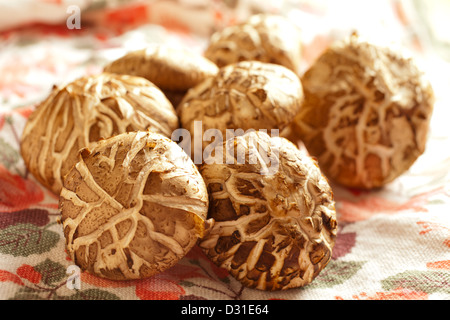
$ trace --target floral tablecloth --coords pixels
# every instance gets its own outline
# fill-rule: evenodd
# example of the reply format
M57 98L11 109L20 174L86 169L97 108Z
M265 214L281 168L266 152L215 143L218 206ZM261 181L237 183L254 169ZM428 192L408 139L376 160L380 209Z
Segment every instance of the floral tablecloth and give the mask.
M115 7L109 7L105 1L0 1L0 299L134 299L187 300L201 299L216 300L320 299L335 300L450 299L450 130L447 122L450 117L450 65L434 50L433 39L419 26L424 23L412 2L402 1L233 1L114 1ZM25 122L37 103L46 97L53 85L66 83L82 75L100 72L102 65L126 52L155 42L183 46L199 53L203 51L212 32L262 11L283 14L302 28L304 41L303 70L307 67L330 42L348 35L354 30L365 36L402 45L413 52L431 79L437 98L426 151L408 172L380 191L360 191L333 186L337 204L339 230L331 261L315 281L306 287L279 292L266 292L245 288L223 270L214 266L199 249L195 248L173 268L146 280L116 282L98 278L87 273L80 273L78 287L73 285L71 270L72 263L65 252L63 232L58 220L57 198L39 184L27 170L20 155L19 144ZM81 28L68 28L72 11L67 10L71 3L81 11Z

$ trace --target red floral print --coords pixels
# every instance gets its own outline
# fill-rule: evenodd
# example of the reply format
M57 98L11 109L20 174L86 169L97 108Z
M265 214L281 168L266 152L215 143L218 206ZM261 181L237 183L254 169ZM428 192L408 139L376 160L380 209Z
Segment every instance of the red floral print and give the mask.
M41 202L44 198L44 194L41 188L30 179L25 179L18 175L12 173L0 163L0 212L7 212L18 211L29 207L30 205Z
M20 267L16 271L18 276L31 282L32 283L36 284L40 282L42 277L42 275L38 272L31 266L29 265L25 264Z
M12 282L20 285L24 285L23 281L20 278L20 277L15 274L5 270L0 270L0 282Z
M367 219L374 215L379 213L388 214L396 214L408 211L417 212L427 212L428 210L425 206L431 197L437 194L445 193L444 192L443 188L439 188L414 196L405 202L401 203L394 202L378 196L363 197L355 201L343 199L338 199L340 217L341 221L354 222Z
M408 289L400 288L396 288L398 289L386 292L377 292L373 295L369 295L365 292L363 292L358 295L353 295L352 298L356 300L428 300L428 294L424 292L416 291ZM341 296L337 296L336 299L339 300L345 300Z
M179 285L174 281L165 279L157 275L157 276L140 281L136 286L136 294L140 299L145 300L178 300L181 296L185 294L185 290Z
M428 269L437 270L450 270L450 260L442 260L444 261L439 261L431 262L427 263L427 267Z

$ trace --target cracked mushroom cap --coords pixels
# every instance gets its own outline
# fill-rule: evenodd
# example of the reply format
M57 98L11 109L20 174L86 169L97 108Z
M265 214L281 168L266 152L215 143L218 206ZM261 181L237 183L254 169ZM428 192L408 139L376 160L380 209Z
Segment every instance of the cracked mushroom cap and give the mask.
M221 67L244 60L254 60L282 65L298 74L301 60L301 36L299 28L289 20L283 16L268 14L258 14L252 16L246 21L240 24L227 27L215 33L211 36L209 44L205 51L205 57L206 57Z
M344 41L340 41L329 47L306 72L302 78L305 95L305 99L301 109L294 122L293 129L297 137L302 140L311 155L317 158L321 168L329 179L346 186L367 189L380 187L392 181L407 170L424 151L434 102L432 88L412 59L392 50L361 40L356 34Z
M185 49L161 45L153 45L146 48L130 52L105 66L104 71L113 73L134 75L146 78L160 88L173 103L175 107L187 90L193 87L205 79L216 75L218 71L218 67L212 62L203 56Z
M337 232L337 223L332 190L313 159L300 152L298 148L285 138L272 137L262 132L250 132L229 140L224 145L223 161L216 160L200 166L200 171L208 187L210 206L208 217L214 220L214 224L207 236L200 240L199 245L209 258L218 266L227 269L233 277L248 287L264 290L283 290L307 285L317 276L330 260Z
M100 141L91 150L85 149L79 153L79 161L66 176L60 198L61 221L63 226L67 250L73 261L81 268L101 277L117 280L146 278L163 271L177 263L196 243L197 239L205 233L207 225L208 196L204 181L192 161L177 144L168 138L156 133L139 131L122 134Z
M263 129L270 130L274 129L281 130L289 125L299 110L303 97L303 92L300 80L291 70L279 65L254 61L244 61L221 68L216 76L205 80L195 87L189 90L179 105L177 111L180 118L181 125L184 129L188 130L193 138L199 133L204 138L204 133L209 129L220 132L223 139L219 143L226 140L227 130L244 130L253 129L258 130ZM203 148L212 143L208 139L202 138ZM197 121L201 121L200 133L196 128ZM192 143L194 152L200 151Z
M21 140L21 152L26 165L32 174L45 186L58 195L61 189L63 177L77 161L77 154L80 149L90 146L101 138L107 138L120 133L139 130L149 130L163 134L170 137L172 133L179 126L178 118L172 105L158 88L146 79L138 77L105 73L99 75L83 77L65 86L54 88L49 97L38 106L28 119Z

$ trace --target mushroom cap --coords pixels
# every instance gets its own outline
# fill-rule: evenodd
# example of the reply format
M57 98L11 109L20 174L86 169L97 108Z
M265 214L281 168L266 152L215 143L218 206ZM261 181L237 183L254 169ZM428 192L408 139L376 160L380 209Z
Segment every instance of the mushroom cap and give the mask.
M29 118L24 129L21 141L21 152L26 165L31 173L46 187L56 194L61 191L63 177L77 161L77 153L81 148L88 147L101 138L107 138L123 132L139 130L149 130L169 136L179 125L178 117L172 105L158 88L149 81L143 78L131 76L103 73L98 75L83 77L61 87L55 87L47 99L38 105Z
M205 51L205 57L206 57L221 67L244 60L254 60L282 65L298 74L302 55L301 54L302 43L300 29L288 19L282 16L271 14L257 14L252 16L245 22L235 25L229 26L221 30L216 32L211 36L209 44Z
M314 160L302 152L286 138L272 137L263 132L249 132L241 136L234 137L224 143L222 161L206 161L199 168L208 189L210 205L208 217L214 220L213 226L205 237L199 241L199 245L205 253L217 266L222 267L245 286L262 290L282 290L308 285L329 262L335 241L337 228L336 215L332 190Z
M176 143L161 134L150 132L139 131L124 133L100 141L90 149L83 149L80 153L76 164L65 177L59 203L67 250L73 261L81 268L101 277L116 280L146 278L163 271L177 263L196 243L199 237L203 236L207 229L208 194L204 181L192 161Z
M312 156L316 157L325 175L331 180L346 186L367 189L380 187L392 181L407 170L424 151L434 102L433 92L430 84L411 58L400 52L364 41L353 34L350 38L337 42L328 48L312 65L302 77L305 99L300 111L295 119L292 131L305 145Z
M104 71L113 73L134 75L146 78L157 86L164 92L176 92L180 91L184 92L198 84L206 78L216 75L218 71L218 67L212 62L203 56L185 49L161 45L153 45L143 49L130 52L126 54L122 57L110 63L104 67Z
M221 142L226 139L227 131L241 129L245 131L249 129L259 130L264 129L269 130L276 129L281 130L289 125L299 110L303 96L302 86L300 80L291 70L279 65L254 61L244 61L222 67L216 76L205 80L200 84L189 90L179 105L177 110L182 127L188 130L193 138L197 134L195 125L197 121L202 121L201 138L208 129L219 131L223 138ZM212 142L202 139L203 149Z

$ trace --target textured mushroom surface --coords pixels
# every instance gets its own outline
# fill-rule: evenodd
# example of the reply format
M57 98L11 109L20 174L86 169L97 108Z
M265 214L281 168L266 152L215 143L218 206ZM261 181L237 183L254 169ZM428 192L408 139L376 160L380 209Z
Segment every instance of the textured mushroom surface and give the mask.
M202 164L199 169L206 183L209 194L210 207L208 217L215 220L212 229L198 244L215 264L228 270L232 276L248 287L264 290L283 290L307 285L320 273L330 260L335 241L337 228L336 215L332 190L313 159L300 152L298 148L285 138L270 136L262 132L251 132L226 141L224 145L223 161ZM233 161L228 160L229 155Z
M62 178L76 162L77 154L81 148L88 147L101 138L107 138L123 132L139 130L149 130L163 134L170 137L179 124L178 118L172 105L160 90L148 80L138 77L103 73L99 75L80 78L65 86L54 88L48 98L39 105L30 116L24 129L21 141L21 152L26 165L31 173L45 186L58 195L62 186Z
M298 138L302 140L310 153L317 158L321 168L329 179L347 186L368 189L382 186L390 182L410 168L417 158L424 152L434 100L432 88L411 58L392 50L366 42L354 35L348 39L336 43L328 48L306 72L302 78L305 96L304 103L294 122L293 130Z
M218 71L218 67L212 62L203 56L185 49L161 45L154 45L143 49L130 52L105 66L104 71L109 72L139 76L146 78L160 88L170 98L185 92L207 78L216 75Z
M244 61L221 68L217 76L205 80L194 88L190 89L179 105L177 110L182 127L188 130L193 138L200 133L204 148L212 143L203 135L208 129L220 131L224 142L227 134L227 129L232 130L264 129L268 130L275 129L281 130L289 125L299 110L303 97L302 85L299 79L291 70L279 65L253 61ZM201 132L196 131L195 124L201 120Z
M204 181L192 161L175 142L157 133L139 131L122 134L100 141L90 150L84 149L79 156L79 160L65 178L60 198L61 221L64 229L67 251L74 262L82 269L102 277L117 280L146 278L169 268L179 261L196 243L206 230L207 226L208 195Z
M246 60L252 60L283 65L298 74L301 58L301 34L299 28L289 20L282 16L267 14L258 14L252 16L246 21L240 24L227 27L215 33L211 36L209 44L205 51L205 56L220 67L233 63Z

